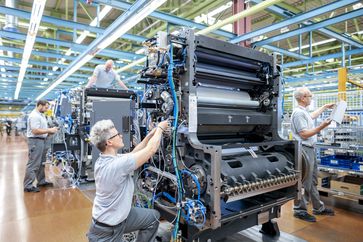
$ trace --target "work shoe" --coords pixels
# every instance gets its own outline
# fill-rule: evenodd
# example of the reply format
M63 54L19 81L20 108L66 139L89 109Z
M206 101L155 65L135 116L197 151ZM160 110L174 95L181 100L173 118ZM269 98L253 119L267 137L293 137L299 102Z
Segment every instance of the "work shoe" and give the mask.
M335 214L334 210L330 208L324 208L324 210L320 211L315 211L314 209L313 214L316 215L321 215L334 216Z
M48 187L52 187L53 185L54 184L49 182L46 182L38 184L38 186Z
M305 211L301 211L303 212L294 212L294 217L295 217L308 222L316 222L316 220L315 216L311 215Z
M37 193L35 192L40 192L40 189L36 187L32 186L34 187L28 188L24 188L24 192L32 192Z

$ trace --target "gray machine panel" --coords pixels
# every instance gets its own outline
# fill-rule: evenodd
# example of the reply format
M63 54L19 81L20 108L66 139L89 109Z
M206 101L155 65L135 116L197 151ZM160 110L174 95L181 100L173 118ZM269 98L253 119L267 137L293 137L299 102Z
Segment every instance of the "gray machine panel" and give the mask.
M117 130L122 134L124 143L124 147L122 153L125 151L129 151L131 144L131 136L130 132L131 120L131 104L132 100L128 99L118 99L114 98L110 99L104 98L93 98L93 105L90 120L91 127L98 121L105 119L111 119L113 122ZM100 152L96 149L92 149L92 163L94 164L98 157Z

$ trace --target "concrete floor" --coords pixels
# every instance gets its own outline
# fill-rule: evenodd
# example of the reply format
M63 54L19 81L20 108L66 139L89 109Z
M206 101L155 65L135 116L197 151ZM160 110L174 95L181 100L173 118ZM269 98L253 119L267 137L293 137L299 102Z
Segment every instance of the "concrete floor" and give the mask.
M86 234L91 219L92 199L94 192L91 186L82 192L77 188L42 188L40 193L23 193L23 182L25 167L27 160L27 146L26 139L20 136L14 137L0 136L0 241L11 242L73 242L87 241ZM277 221L283 236L276 238L267 238L258 233L258 227L254 227L239 234L233 235L225 241L296 241L329 242L363 242L363 215L337 208L335 217L318 216L316 223L309 223L292 217L292 203L290 202L282 207L282 216Z

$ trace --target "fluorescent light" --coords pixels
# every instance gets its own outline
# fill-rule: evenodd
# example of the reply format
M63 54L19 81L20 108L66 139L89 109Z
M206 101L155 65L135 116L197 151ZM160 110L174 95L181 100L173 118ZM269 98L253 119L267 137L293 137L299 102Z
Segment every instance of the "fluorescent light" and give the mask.
M99 14L98 17L98 21L101 21L112 9L112 7L107 5L108 6L105 6ZM90 24L90 26L96 26L97 24L97 18L95 18Z
M207 14L201 14L200 16L196 16L194 19L195 22L200 23L204 23L208 25L211 25L215 23L216 19L216 18L212 17L214 16L226 10L226 9L230 9L233 4L232 1L229 2L213 10Z
M142 48L138 50L134 53L137 54L143 54L145 52L145 48Z
M108 35L103 41L99 43L97 47L101 50L107 47L119 38L137 24L151 13L165 2L167 0L153 0L155 1L151 1L144 6L137 12L130 17L125 20L126 21Z
M354 10L355 10L359 9L363 7L363 4L362 3L358 3L356 4L355 4L352 6Z
M330 39L329 39L318 42L313 43L311 46L315 46L324 44L336 41L336 39L332 39L334 38ZM299 47L297 47L289 49L290 52L293 52L299 50ZM305 49L310 47L310 45L305 45L301 46L301 49Z
M287 26L282 28L281 27L280 32L283 33L288 32L290 30Z
M18 99L23 80L25 75L28 64L30 57L34 44L38 30L45 6L46 0L35 0L33 3L32 12L31 14L29 27L23 54L22 62L21 62L19 74L15 92L14 99Z
M78 44L82 43L85 38L87 37L90 32L86 30L87 31L85 31L76 39L76 43Z
M97 17L93 19L91 23L88 25L92 26L96 26L97 24L97 22L101 21L112 9L112 7L110 6L105 6L99 14L97 19ZM75 42L79 44L83 42L83 41L90 33L89 31L85 30L85 32L84 30L80 36L79 36Z
M121 72L129 69L137 65L144 63L146 61L146 57L144 57L131 63L117 70L116 69L116 73L120 73Z

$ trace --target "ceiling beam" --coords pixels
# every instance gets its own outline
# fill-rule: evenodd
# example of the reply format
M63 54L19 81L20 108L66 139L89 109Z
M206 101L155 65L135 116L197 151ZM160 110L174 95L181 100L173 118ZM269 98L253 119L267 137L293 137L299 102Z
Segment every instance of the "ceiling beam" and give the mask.
M43 69L31 68L27 68L27 72L36 73L47 73L51 72L55 75L62 73L60 72L62 71L57 71L53 72L52 70ZM19 71L20 67L15 66L1 65L0 64L0 68L5 68L6 70L6 72L1 72L0 70L0 75L3 74L5 75L12 74L12 73L8 71ZM72 76L87 77L89 77L89 75L86 75L77 73Z
M363 15L363 9L357 9L357 10L337 16L337 17L327 19L320 22L316 23L294 30L275 36L271 37L267 39L263 40L253 43L255 46L261 46L284 39L299 35L300 34L312 31L323 28L327 26L354 18L359 17ZM359 44L358 46L359 48L363 48L363 44Z
M282 68L287 68L297 66L304 65L320 61L322 61L333 58L341 58L343 55L343 53L339 52L340 53L331 54L323 56L315 57L311 58L307 60L301 60L294 62L290 62L282 65L281 64ZM363 53L363 48L359 48L361 49L356 49L347 51L345 52L345 56L361 54Z
M87 31L99 34L103 34L105 29L98 27L91 26L86 24L76 22L57 18L43 15L42 18L42 22L49 23L54 25L72 29L76 29L84 31ZM6 7L4 6L0 6L0 13L3 14L15 16L21 18L29 20L28 19L30 18L31 14L30 12L18 9ZM124 34L122 38L138 42L143 42L146 38L140 36L128 34Z
M44 66L53 67L56 65L62 68L66 68L69 66L67 65L59 64L55 63L40 61L30 60L29 63L31 65L35 65ZM0 56L0 60L2 60L14 63L21 63L21 59L12 57ZM93 72L95 68L85 67L84 66L79 69L79 70L84 71Z
M284 49L273 46L268 45L265 45L261 47L269 50L270 50L274 52L277 52L284 55L284 56L288 56L293 57L297 59L309 59L309 57L299 54L292 52L289 51Z
M49 44L59 46L64 46L70 48L74 51L82 53L89 47L87 45L83 45L68 41L59 40L41 37L37 37L35 42L40 42L45 44ZM114 58L117 57L120 59L128 59L132 60L136 58L141 58L145 56L141 55L138 55L133 53L109 49L105 49L99 52L98 55ZM20 40L24 40L26 39L26 35L21 33L12 32L8 31L0 30L0 37L7 38L11 38Z
M359 47L360 43L357 42L351 38L350 38L346 36L340 35L334 31L324 28L322 28L318 30L318 31L330 37L335 38L345 43L350 44L353 46ZM278 6L271 6L266 9L273 13L286 18L290 18L292 16L296 16L294 15L298 14L291 11ZM256 3L260 3L263 1L261 0L251 0L252 2ZM306 22L309 24L314 24L315 22L310 20Z
M320 15L351 4L357 2L359 2L359 0L346 0L344 1L338 1L331 3L301 14L293 16L289 18L273 24L269 26L238 36L234 38L229 42L234 43L238 43L242 41L248 40L276 30L280 30L282 28L295 24L305 21Z
M44 52L33 50L32 53L32 55L37 56L39 56L47 58L52 58L59 59L63 58L67 60L73 60L77 57L59 54L50 52ZM23 49L5 46L0 46L0 50L6 51L10 51L16 53L22 54L23 53ZM104 64L104 61L99 59L94 59L88 62L98 64Z

